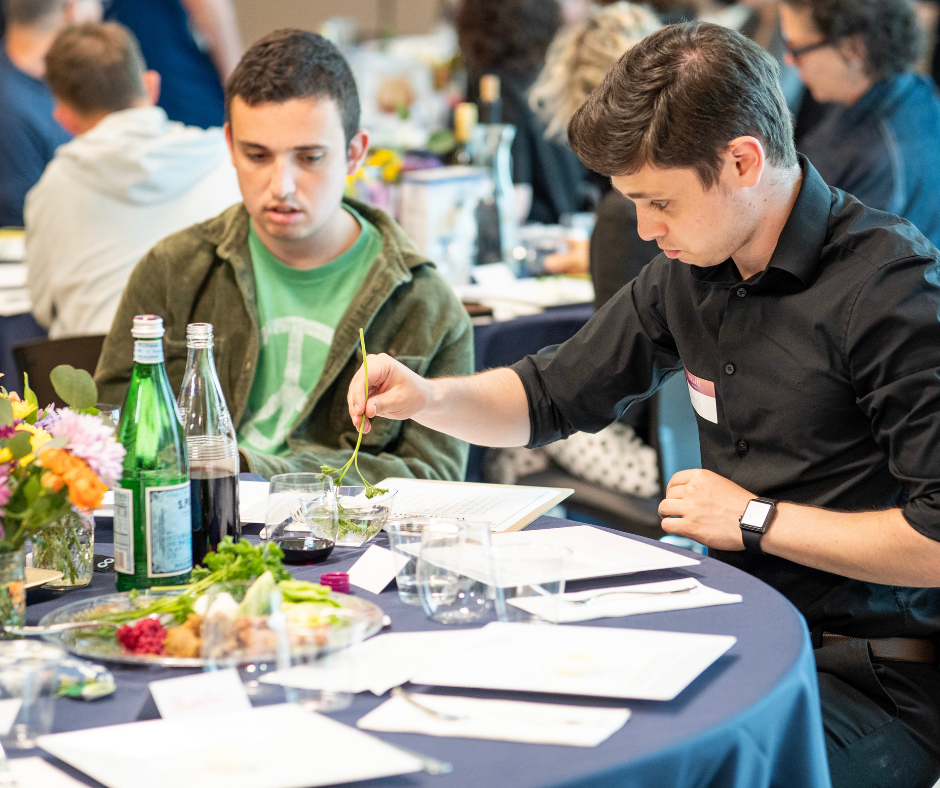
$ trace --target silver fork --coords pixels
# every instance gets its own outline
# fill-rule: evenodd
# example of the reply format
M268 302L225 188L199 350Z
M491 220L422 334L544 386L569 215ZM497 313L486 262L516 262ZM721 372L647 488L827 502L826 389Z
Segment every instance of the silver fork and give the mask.
M681 587L662 590L654 589L619 589L599 592L588 598L576 600L566 599L564 601L570 604L581 605L588 605L601 597L627 594L657 596L691 592L697 590L699 586L698 582L693 580Z

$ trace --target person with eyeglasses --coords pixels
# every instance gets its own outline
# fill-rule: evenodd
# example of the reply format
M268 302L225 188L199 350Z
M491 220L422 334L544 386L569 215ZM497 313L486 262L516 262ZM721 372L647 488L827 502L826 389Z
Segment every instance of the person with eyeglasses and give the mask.
M819 122L797 141L798 150L809 158L828 184L852 194L865 205L906 218L937 246L940 242L940 103L933 80L912 71L923 50L925 37L911 0L785 0L779 9L786 50L785 61L795 66L813 99L830 105Z

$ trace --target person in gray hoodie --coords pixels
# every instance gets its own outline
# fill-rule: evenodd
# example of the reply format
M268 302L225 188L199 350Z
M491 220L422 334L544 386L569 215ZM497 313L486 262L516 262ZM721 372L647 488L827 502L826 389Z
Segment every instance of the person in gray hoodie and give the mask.
M137 262L155 243L170 234L214 216L242 199L221 128L204 130L168 120L165 111L155 105L159 92L159 74L147 70L134 35L117 23L89 23L68 28L57 37L46 57L46 76L56 103L55 118L76 137L59 149L38 183L27 195L25 213L28 284L37 321L49 329L50 338L107 333L129 277Z

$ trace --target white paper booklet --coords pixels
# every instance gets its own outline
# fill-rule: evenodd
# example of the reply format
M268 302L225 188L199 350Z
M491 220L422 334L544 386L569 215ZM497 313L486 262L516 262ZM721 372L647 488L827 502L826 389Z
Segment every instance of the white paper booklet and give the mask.
M737 641L735 637L619 628L554 625L549 626L496 622L481 630L486 635L417 672L411 679L414 684L667 701L673 699Z
M376 484L377 487L397 490L392 512L394 518L417 517L456 519L487 523L494 533L519 530L572 494L573 490L566 488L552 488L392 478L388 478Z

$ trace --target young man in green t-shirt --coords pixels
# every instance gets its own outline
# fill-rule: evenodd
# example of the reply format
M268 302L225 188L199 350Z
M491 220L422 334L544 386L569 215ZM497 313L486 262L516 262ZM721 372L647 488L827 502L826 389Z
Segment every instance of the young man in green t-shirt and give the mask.
M354 78L343 56L320 35L294 30L280 30L258 41L245 55L228 83L226 135L244 201L216 218L164 239L142 259L129 282L96 370L101 398L120 401L132 367L130 325L134 314L155 313L165 317L167 369L175 389L180 385L185 363L185 325L190 322L211 322L215 327L217 369L236 426L245 468L263 475L344 465L357 441L346 414L346 389L361 359L357 355L359 327L364 329L368 352L386 352L422 374L444 376L473 372L472 331L464 309L430 262L420 256L398 226L382 212L342 197L347 177L357 171L368 150L368 133L359 128L359 103ZM461 479L465 468L466 445L413 423L388 422L365 438L359 465L372 483L388 476Z

